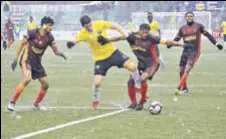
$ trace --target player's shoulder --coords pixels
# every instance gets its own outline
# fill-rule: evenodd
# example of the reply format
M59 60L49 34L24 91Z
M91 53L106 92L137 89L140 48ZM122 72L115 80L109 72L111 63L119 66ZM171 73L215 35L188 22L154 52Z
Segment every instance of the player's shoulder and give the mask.
M93 24L96 25L100 25L98 26L105 25L107 23L111 23L111 22L103 20L96 20L98 21L94 21Z
M28 35L35 35L38 31L39 29L37 27L36 29L28 30Z
M159 22L155 20L152 22L155 24L159 24Z

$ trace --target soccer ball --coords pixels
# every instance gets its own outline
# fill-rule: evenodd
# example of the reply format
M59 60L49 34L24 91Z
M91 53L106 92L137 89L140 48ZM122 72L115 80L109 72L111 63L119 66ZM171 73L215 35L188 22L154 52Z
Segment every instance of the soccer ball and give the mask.
M150 114L155 115L160 114L162 110L162 104L158 101L153 101L150 105L148 111L149 109Z

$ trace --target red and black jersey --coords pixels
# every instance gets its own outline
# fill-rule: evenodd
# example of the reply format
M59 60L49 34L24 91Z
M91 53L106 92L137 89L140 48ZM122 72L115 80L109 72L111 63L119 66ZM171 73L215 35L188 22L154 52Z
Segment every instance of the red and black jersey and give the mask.
M178 40L182 38L183 38L184 43L192 44L190 49L195 52L200 53L201 38L201 34L206 32L205 28L202 24L194 22L192 25L187 25L187 24L183 26L180 28L178 33L177 34L176 38L178 38Z
M135 33L130 34L128 38L132 37L136 39L131 40L129 39L126 40L129 42L131 49L136 56L139 62L144 63L146 65L154 61L157 63L159 63L158 55L157 44L160 43L160 37L149 35L144 38L142 38L136 37L136 33L137 35L136 31Z
M24 60L28 59L34 61L42 63L41 62L42 57L48 46L52 46L52 45L54 42L54 38L52 34L50 33L46 33L46 34L42 36L39 31L39 29L34 29L36 30L32 30L28 31L28 35L26 37L28 41L27 45L26 45L23 53L22 60L24 59Z

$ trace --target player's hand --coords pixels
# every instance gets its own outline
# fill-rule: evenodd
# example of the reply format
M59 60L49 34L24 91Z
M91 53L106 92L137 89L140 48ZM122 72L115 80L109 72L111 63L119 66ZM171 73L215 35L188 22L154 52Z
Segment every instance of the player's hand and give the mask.
M169 50L172 46L173 45L167 45L167 47Z
M70 48L71 48L76 44L74 42L70 41L67 42L67 47Z
M101 35L99 36L98 37L97 41L102 45L103 45L109 42L109 40Z
M222 50L223 49L223 45L222 45L218 43L214 44L216 45L216 48L217 46L219 50Z
M17 65L17 60L16 59L12 62L11 67L14 72Z
M60 56L64 58L64 60L67 60L67 57L61 52L60 51L59 56Z
M3 41L3 47L5 51L7 47L7 42L5 41Z

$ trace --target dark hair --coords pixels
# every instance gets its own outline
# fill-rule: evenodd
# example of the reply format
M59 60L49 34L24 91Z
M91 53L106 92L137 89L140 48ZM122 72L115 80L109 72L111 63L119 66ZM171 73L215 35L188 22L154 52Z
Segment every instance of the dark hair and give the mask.
M91 18L87 15L85 15L81 17L80 20L81 25L84 26L85 24L89 24L91 22Z
M41 26L44 24L54 24L54 20L50 17L48 16L44 16L41 20Z
M189 15L189 13L193 15L194 17L194 13L190 11L186 12L185 15L186 17L188 13Z
M139 26L140 31L141 29L145 29L150 30L150 26L151 25L144 23Z

